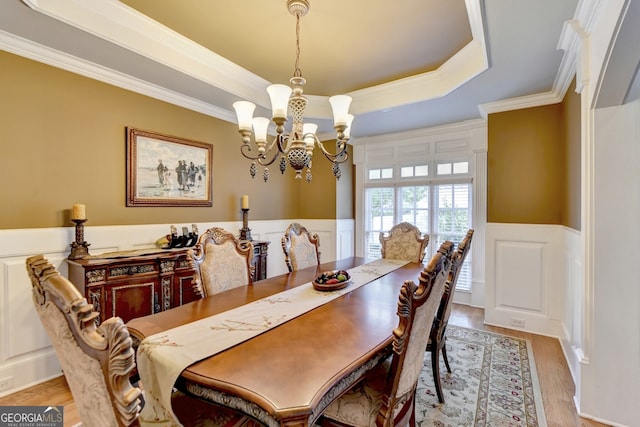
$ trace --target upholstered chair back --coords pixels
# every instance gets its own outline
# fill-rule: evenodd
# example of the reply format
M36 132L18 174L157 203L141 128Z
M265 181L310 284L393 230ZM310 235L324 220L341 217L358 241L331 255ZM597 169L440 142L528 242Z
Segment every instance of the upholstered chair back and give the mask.
M379 238L381 245L381 252L382 258L403 260L415 262L422 262L424 258L427 245L429 241L429 235L421 235L420 230L414 225L407 222L403 222L393 226L388 233L381 232Z
M44 327L50 338L72 394L79 415L84 426L106 427L121 426L139 426L138 418L141 402L141 390L131 385L129 378L135 366L135 356L128 330L120 318L111 318L104 321L100 326L95 325L98 314L69 280L63 277L42 255L27 258L26 265L32 284L32 294L34 305Z
M303 226L297 223L291 223L281 240L283 249L285 256L285 261L290 272L318 265L320 264L319 239L317 234L312 234Z
M240 241L231 233L219 227L215 227L208 230L200 236L198 242L189 253L192 266L196 272L194 280L194 290L203 297L216 294L221 292L251 283L252 279L251 261L253 257L253 244L248 241Z
M423 366L424 351L431 329L445 286L449 271L453 246L452 242L446 241L421 273L418 287L406 284L402 288L398 305L398 314L400 318L400 325L394 332L394 362L397 366L392 365L391 372L395 373L398 382L396 395L400 400L414 392Z

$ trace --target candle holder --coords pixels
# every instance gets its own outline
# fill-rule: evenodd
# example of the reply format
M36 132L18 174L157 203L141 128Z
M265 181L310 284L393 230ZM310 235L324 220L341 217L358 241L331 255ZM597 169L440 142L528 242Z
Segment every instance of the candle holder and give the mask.
M240 230L240 239L242 240L246 240L250 241L253 240L251 236L251 230L248 226L248 215L249 209L242 208L243 216L243 226Z
M84 240L84 223L88 219L71 219L71 221L75 223L75 241L71 245L71 251L68 259L74 260L82 258L89 255L88 248L91 245Z

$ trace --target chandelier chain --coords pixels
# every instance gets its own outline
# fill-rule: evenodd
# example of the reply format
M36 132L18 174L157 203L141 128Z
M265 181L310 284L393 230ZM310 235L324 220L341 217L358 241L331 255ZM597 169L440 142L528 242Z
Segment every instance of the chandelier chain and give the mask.
M300 19L301 13L295 13L296 19L296 57L294 75L296 77L302 77L302 72L299 66L300 60Z

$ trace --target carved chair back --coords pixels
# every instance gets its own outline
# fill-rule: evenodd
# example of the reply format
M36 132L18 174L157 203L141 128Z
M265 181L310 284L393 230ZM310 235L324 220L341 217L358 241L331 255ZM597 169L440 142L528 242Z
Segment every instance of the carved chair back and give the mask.
M141 405L141 390L131 385L129 378L135 366L135 356L128 330L120 318L111 318L104 321L100 326L95 325L98 314L69 280L63 277L42 255L27 258L26 265L32 284L32 295L35 307L43 325L50 338L74 399L80 418L85 426L140 426L138 416Z
M381 245L381 252L382 258L405 260L415 262L422 262L425 255L425 251L429 241L429 236L425 234L422 236L420 230L414 225L407 222L403 222L393 226L388 233L381 232L379 238Z
M290 272L309 267L320 265L319 238L317 234L312 234L303 226L297 223L290 224L281 240L283 250L285 257L285 261Z
M248 241L241 241L231 233L219 227L210 228L200 236L198 242L193 249L188 251L190 262L196 273L194 279L194 290L203 297L216 294L221 292L251 283L253 276L251 265L253 254L253 244Z

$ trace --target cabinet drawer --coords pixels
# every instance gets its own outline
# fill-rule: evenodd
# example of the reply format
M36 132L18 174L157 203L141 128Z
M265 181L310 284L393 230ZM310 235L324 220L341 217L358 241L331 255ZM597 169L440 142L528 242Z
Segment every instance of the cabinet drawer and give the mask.
M107 267L107 281L129 278L133 276L150 275L157 275L159 272L159 266L158 262L146 262L142 263L126 263L118 265L114 265Z

